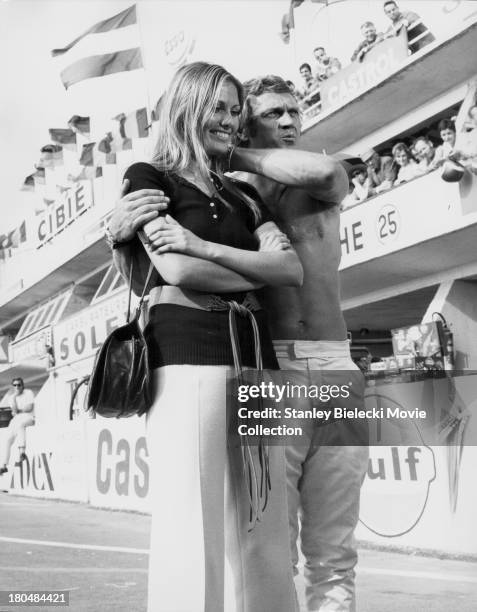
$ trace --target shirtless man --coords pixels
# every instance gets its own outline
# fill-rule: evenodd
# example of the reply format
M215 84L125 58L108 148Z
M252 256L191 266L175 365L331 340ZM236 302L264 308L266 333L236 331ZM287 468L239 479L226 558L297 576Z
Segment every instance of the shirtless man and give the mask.
M303 265L305 279L301 288L266 289L263 303L268 312L280 364L283 370L292 370L314 382L318 373L323 384L345 371L346 383L354 382L354 406L359 403L363 385L361 373L351 360L346 327L340 306L338 266L340 261L339 222L339 204L348 190L347 175L339 163L326 156L293 149L300 135L300 116L297 101L281 77L270 76L246 83L246 99L244 138L248 147L235 149L231 156L231 169L240 172L239 178L247 180L254 185L274 215L277 224L287 234ZM305 557L307 608L310 612L344 612L354 609L354 567L358 559L352 536L358 519L360 489L367 465L367 448L360 446L330 446L329 427L319 427L309 419L304 425L310 444L288 445L287 452L288 502L292 558L295 574L298 560L297 539L300 531L302 551ZM164 194L138 191L120 199L109 225L110 237L116 244L133 238L135 230L167 206ZM115 261L126 272L127 247L114 249Z

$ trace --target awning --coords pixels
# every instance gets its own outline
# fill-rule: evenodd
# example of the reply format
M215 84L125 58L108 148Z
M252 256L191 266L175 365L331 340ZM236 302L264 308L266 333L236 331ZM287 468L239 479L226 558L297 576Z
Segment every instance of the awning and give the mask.
M13 378L20 377L24 380L26 388L27 387L32 385L29 383L35 382L36 387L40 386L48 377L48 373L47 369L48 365L48 360L46 359L40 360L36 359L18 363L13 363L3 367L0 370L0 394L7 388L9 387Z

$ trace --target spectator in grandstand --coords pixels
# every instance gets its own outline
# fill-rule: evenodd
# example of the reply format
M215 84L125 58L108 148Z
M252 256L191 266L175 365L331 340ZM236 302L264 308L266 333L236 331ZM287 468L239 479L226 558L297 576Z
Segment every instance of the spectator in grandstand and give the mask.
M287 80L286 83L292 93L292 94L296 96L297 90L296 86L291 80Z
M438 124L438 129L442 143L436 150L434 160L434 167L440 167L453 151L456 143L456 130L454 122L449 119L442 119Z
M375 189L376 193L379 193L388 189L391 188L397 175L397 170L393 162L392 157L386 156L381 156L375 149L370 149L360 156L362 160L366 163L368 170L368 177L370 180L370 186Z
M294 95L299 101L301 110L303 111L320 101L319 80L312 75L310 63L303 63L300 67L300 73L304 80L304 86L302 90L295 89Z
M340 61L336 57L332 57L334 58L331 58L329 66L327 70L327 76L328 78L332 76L341 70L342 66Z
M0 463L0 475L8 471L8 466L11 448L16 437L19 451L19 461L26 459L25 448L25 433L26 427L34 425L35 420L34 415L34 393L29 389L25 389L23 378L14 378L12 381L12 388L11 392L7 397L12 413L13 417L8 427L5 443Z
M406 12L402 12L394 0L386 0L383 6L385 14L391 20L391 24L385 34L385 38L399 35L404 27L407 32L409 51L413 54L435 40L434 36L423 23L420 16L416 13L410 11Z
M398 169L398 173L394 185L406 182L423 174L422 170L419 167L410 150L404 143L401 142L394 145L392 149L392 154L394 162Z
M375 24L367 20L361 27L361 32L364 38L364 39L358 46L351 57L351 61L356 61L354 60L362 61L364 58L367 52L371 50L374 46L381 42L384 38L383 33L377 33Z
M477 128L477 105L474 105L469 108L468 115L468 119L464 122L464 126L463 127L465 131L471 131Z
M434 170L436 168L435 151L434 145L428 137L424 136L419 136L413 143L412 148L417 159L419 167L422 171L424 173Z
M341 69L341 64L338 58L329 56L326 53L324 47L316 47L313 52L316 61L314 73L316 79L321 80L325 80Z
M454 142L452 150L447 154L447 159L454 163L463 168L468 167L475 175L477 171L477 106L473 106L469 109L468 114L470 121L466 121L463 126L463 129L459 135L457 142Z
M356 204L364 201L377 193L371 185L366 164L362 163L353 165L349 170L347 169L349 180L349 191L341 203L341 211Z
M319 82L317 78L313 77L311 67L309 63L304 63L300 66L299 70L304 82L303 88L301 91L303 98L319 88Z

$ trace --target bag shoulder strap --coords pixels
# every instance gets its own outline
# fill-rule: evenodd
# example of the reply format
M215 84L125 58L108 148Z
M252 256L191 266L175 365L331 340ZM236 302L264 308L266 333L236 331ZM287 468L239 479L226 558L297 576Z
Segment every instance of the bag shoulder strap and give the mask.
M138 306L136 310L136 316L138 316L142 308L147 288L152 276L154 270L154 266L152 261L149 266L148 272L140 298ZM126 320L128 324L130 322L131 308L132 288L132 284L134 261L131 257L131 264L129 274L129 290L128 299L127 318Z

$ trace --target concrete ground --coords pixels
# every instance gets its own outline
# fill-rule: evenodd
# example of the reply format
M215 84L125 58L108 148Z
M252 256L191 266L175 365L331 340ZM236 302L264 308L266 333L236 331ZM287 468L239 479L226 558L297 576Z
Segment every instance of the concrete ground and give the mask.
M150 520L148 516L134 513L96 509L87 505L16 496L0 492L0 590L68 590L70 594L69 610L76 612L146 612L148 545ZM372 550L361 550L357 575L358 612L475 612L477 608L477 563L440 559ZM0 598L0 612L29 610L33 609L25 606L9 606ZM298 582L300 600L303 601L303 582ZM59 607L43 606L33 608L37 610L53 610Z

